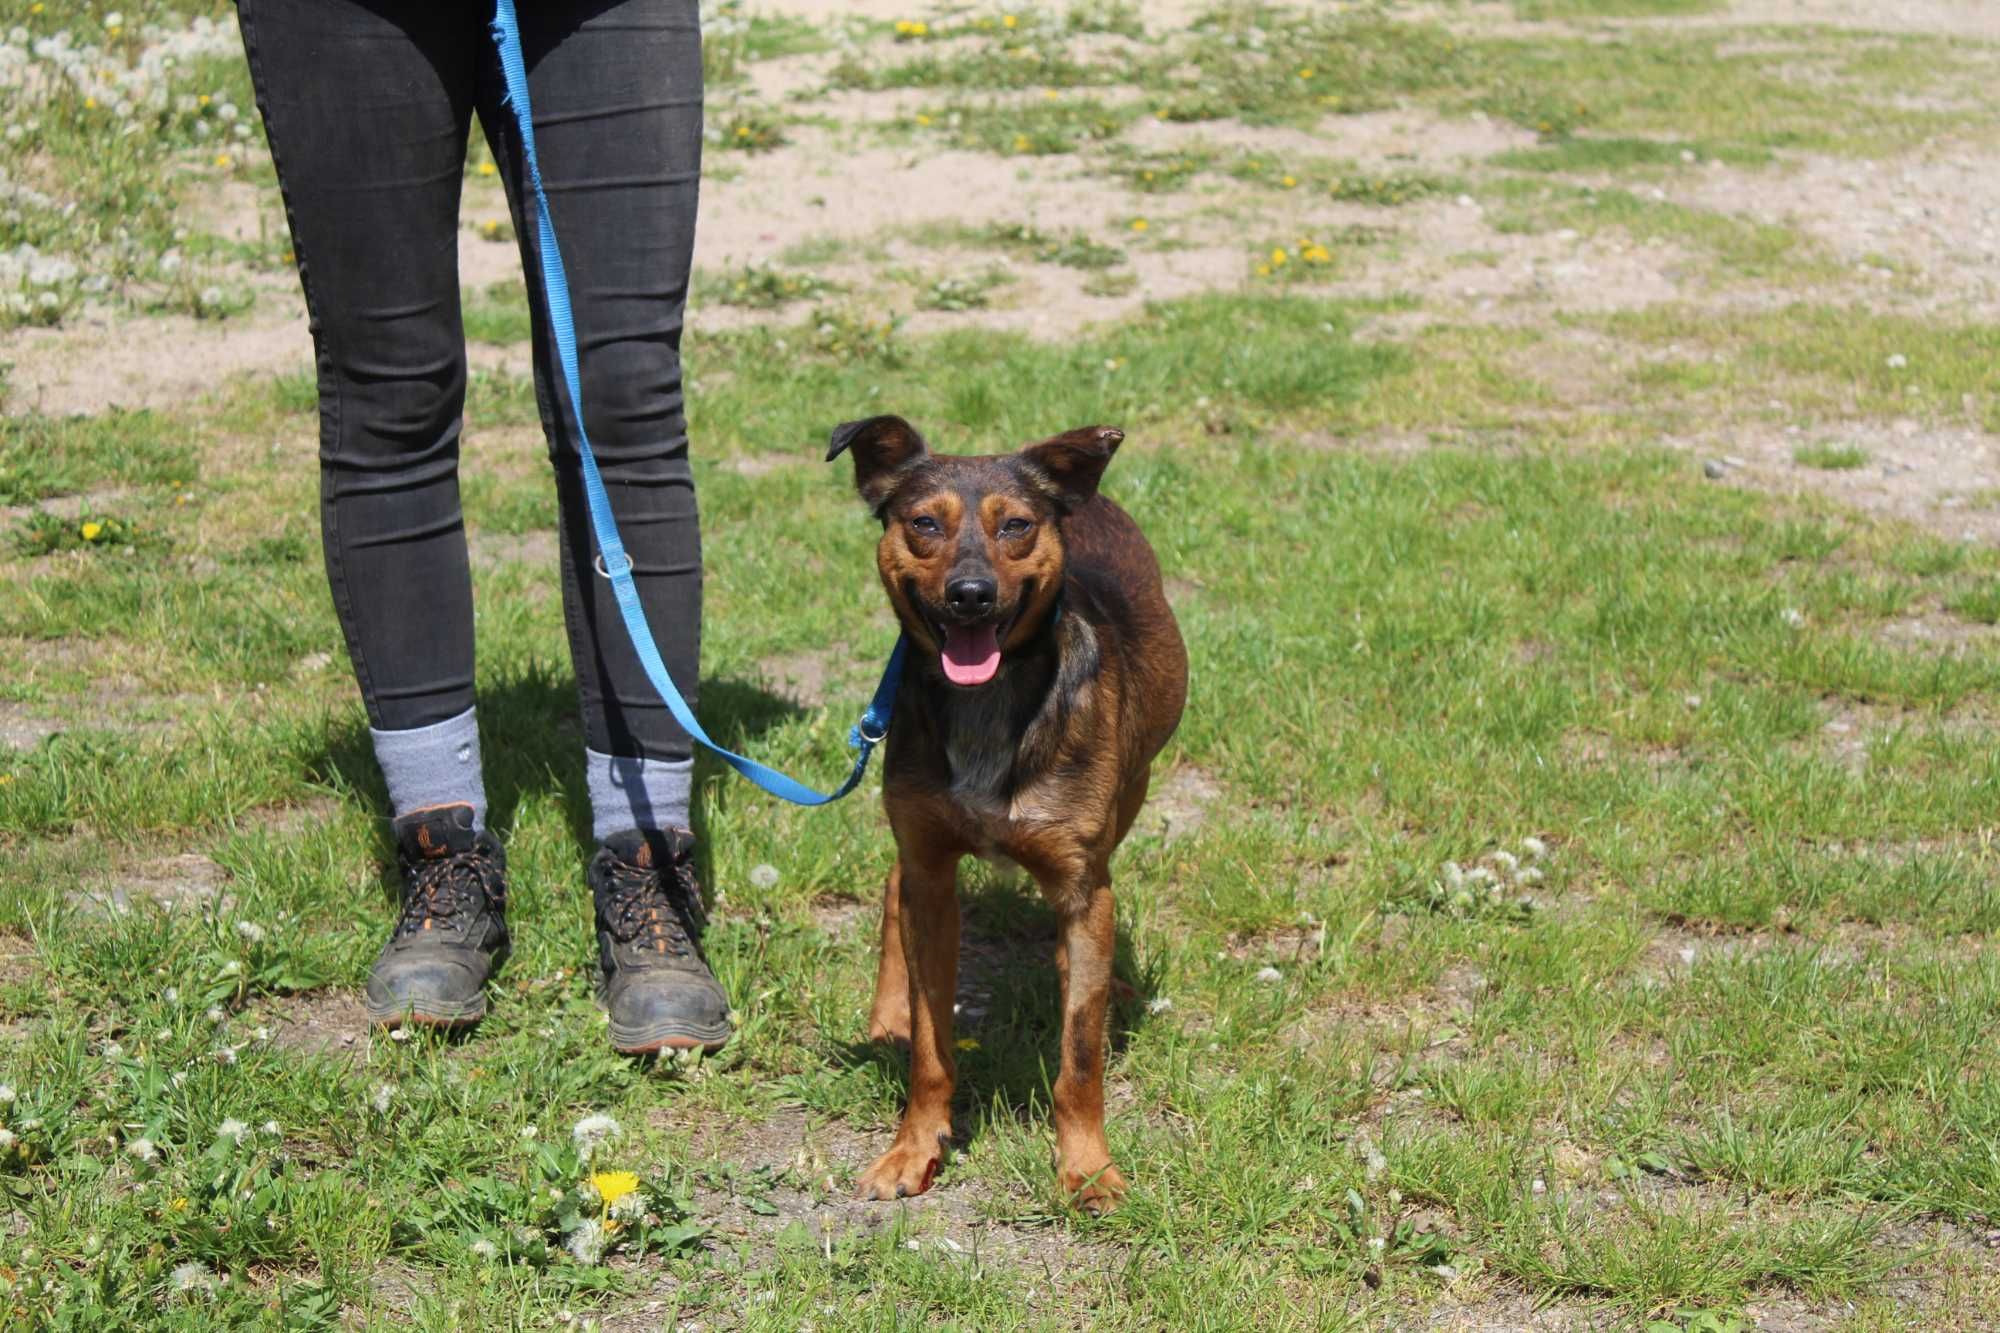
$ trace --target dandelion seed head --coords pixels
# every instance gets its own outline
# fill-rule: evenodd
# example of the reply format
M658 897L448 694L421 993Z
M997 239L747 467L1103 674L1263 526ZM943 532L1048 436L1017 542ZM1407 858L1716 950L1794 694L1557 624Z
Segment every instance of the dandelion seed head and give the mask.
M601 1261L604 1248L604 1234L602 1224L593 1219L582 1222L568 1239L566 1247L574 1259L580 1264L595 1265Z

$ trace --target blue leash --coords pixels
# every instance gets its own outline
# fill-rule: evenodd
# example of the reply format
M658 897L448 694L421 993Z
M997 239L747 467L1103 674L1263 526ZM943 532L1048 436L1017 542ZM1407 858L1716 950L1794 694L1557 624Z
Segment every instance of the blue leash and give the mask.
M765 791L801 806L825 805L849 794L861 781L874 747L886 737L907 654L907 637L899 638L869 706L849 735L849 744L858 751L850 774L833 793L821 793L776 770L728 750L708 737L665 669L632 578L632 561L625 549L584 426L577 348L570 294L536 154L527 75L514 0L495 0L493 30L507 91L520 139L527 179L534 197L545 304L573 411L590 518L599 552L595 568L609 580L630 639L652 686L687 733Z

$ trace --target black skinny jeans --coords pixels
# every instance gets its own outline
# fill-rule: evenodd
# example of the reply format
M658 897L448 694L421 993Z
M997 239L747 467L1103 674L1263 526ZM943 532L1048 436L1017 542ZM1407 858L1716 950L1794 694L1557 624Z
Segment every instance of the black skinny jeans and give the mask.
M563 603L589 747L604 753L684 760L691 743L646 682L606 581L596 575L569 400L548 336L519 147L483 0L238 0L241 31L285 202L314 337L320 394L321 531L332 594L372 725L386 731L426 726L460 714L473 705L473 592L457 475L466 372L457 257L461 184L471 117L476 110L503 176L530 283L537 399L557 478ZM675 683L694 697L701 602L700 546L683 408L679 347L693 242L702 136L702 75L697 0L530 0L519 7L540 159L572 289L588 429L630 555L642 599Z

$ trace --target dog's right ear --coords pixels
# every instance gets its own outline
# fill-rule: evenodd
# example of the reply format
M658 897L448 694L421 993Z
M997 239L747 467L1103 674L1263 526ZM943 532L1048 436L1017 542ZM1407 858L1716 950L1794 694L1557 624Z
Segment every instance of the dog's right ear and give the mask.
M886 415L841 424L832 431L826 461L831 461L846 451L854 457L856 490L878 517L905 473L928 457L928 446L914 427L900 416Z

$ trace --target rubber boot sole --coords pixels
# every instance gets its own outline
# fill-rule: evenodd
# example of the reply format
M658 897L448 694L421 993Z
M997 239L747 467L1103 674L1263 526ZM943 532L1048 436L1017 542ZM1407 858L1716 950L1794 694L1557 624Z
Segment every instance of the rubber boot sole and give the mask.
M371 1025L382 1027L413 1025L449 1029L468 1028L477 1024L487 1014L488 1002L483 993L471 1000L457 1003L432 1001L420 1004L408 1001L394 1005L379 1005L371 1000L367 1002L367 1012Z
M683 1050L699 1049L709 1053L721 1050L734 1030L727 1023L716 1029L707 1029L681 1024L661 1024L638 1028L626 1028L613 1022L609 1030L610 1043L616 1052L627 1055L655 1054L664 1049Z

